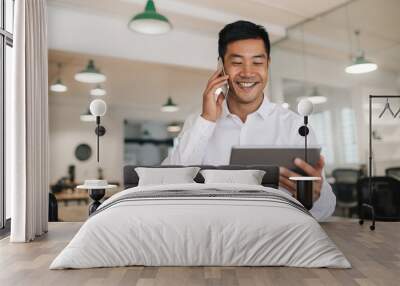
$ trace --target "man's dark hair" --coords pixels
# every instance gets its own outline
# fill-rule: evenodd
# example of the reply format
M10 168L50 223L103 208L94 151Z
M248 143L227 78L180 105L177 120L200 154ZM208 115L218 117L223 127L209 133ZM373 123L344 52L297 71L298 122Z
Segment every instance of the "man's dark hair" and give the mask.
M268 58L270 57L270 42L268 33L263 26L254 24L254 23L247 21L240 20L229 24L224 27L219 33L218 48L219 58L223 59L227 49L228 44L239 40L252 39L263 39L265 47Z

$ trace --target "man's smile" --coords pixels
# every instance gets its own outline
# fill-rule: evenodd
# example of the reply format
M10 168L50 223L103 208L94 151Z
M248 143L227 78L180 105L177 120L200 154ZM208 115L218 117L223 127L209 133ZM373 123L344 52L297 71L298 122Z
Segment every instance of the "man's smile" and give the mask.
M256 85L260 83L258 81L240 80L239 81L235 81L235 84L241 89L245 91L249 91L256 86Z

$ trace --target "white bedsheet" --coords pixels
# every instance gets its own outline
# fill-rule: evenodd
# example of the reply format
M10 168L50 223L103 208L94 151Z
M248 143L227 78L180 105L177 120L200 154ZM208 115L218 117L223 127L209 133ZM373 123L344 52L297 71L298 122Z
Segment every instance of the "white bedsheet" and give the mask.
M103 267L135 265L156 266L189 266L199 265L238 266L282 266L350 268L350 264L341 252L330 239L314 218L289 205L257 199L207 198L164 199L158 199L126 201L110 206L87 220L72 240L50 265L50 269ZM216 188L222 190L265 190L295 200L280 190L253 185L209 184L180 184L161 186L145 186L128 189L115 195L102 204L101 209L121 197L132 192L163 190L201 190L207 188Z

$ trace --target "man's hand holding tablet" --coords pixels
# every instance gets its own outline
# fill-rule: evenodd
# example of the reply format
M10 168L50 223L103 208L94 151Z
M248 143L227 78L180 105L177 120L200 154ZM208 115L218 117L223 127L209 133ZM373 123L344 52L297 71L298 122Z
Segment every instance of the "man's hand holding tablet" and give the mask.
M320 158L315 166L310 165L303 160L299 158L294 159L294 164L306 174L313 177L319 177L322 179L313 183L313 200L314 202L319 198L323 182L323 169L325 164L323 156L321 154ZM294 195L296 194L296 182L289 180L289 177L297 177L301 175L288 169L284 167L280 167L280 179L279 181L280 187L284 188L289 191Z

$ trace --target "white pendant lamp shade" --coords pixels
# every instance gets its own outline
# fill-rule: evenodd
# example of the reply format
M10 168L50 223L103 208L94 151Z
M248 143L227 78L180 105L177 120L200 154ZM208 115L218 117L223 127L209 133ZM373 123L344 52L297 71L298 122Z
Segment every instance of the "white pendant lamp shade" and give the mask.
M107 108L106 102L100 99L94 99L90 104L90 112L95 116L104 116L106 112Z
M62 83L61 79L58 79L55 83L50 86L50 89L51 91L60 93L65 92L68 90L67 86L66 86Z
M106 90L104 89L99 85L96 86L96 87L90 90L90 95L95 96L102 96L106 95Z
M172 26L167 18L157 12L153 0L148 0L145 8L144 12L138 14L133 17L130 21L128 25L129 29L144 34L154 35L166 33L172 29Z
M94 122L96 121L96 117L95 116L91 114L89 110L88 109L85 113L80 115L80 120L84 122Z
M128 24L130 29L143 34L156 35L160 34L164 34L171 30L171 26L169 22L165 22L157 20L149 19L139 19L132 21Z
M300 97L298 100L299 102L303 100L307 100L311 102L311 103L316 105L318 104L322 104L326 102L327 102L327 97L323 95L320 94L317 88L313 88L313 89L310 95L305 97Z
M106 76L99 71L95 66L93 60L89 60L87 67L83 70L75 75L75 80L86 83L100 83L105 81L106 80Z
M181 131L181 127L180 124L176 123L172 123L167 126L167 131L172 133L176 133Z
M357 49L358 53L357 55L350 65L345 68L345 72L351 74L359 74L368 73L374 71L378 68L377 64L367 60L365 57L365 53L364 52L361 48L360 39L360 30L356 30L354 31L357 43Z
M354 60L353 63L345 68L346 73L353 74L359 74L366 73L374 71L378 68L377 64L371 62L366 60L363 54Z
M308 100L314 104L321 104L327 102L327 98L324 96L311 96L306 98L308 99Z
M175 112L179 110L179 107L173 102L171 97L170 96L167 100L167 102L162 106L160 110L163 112Z

